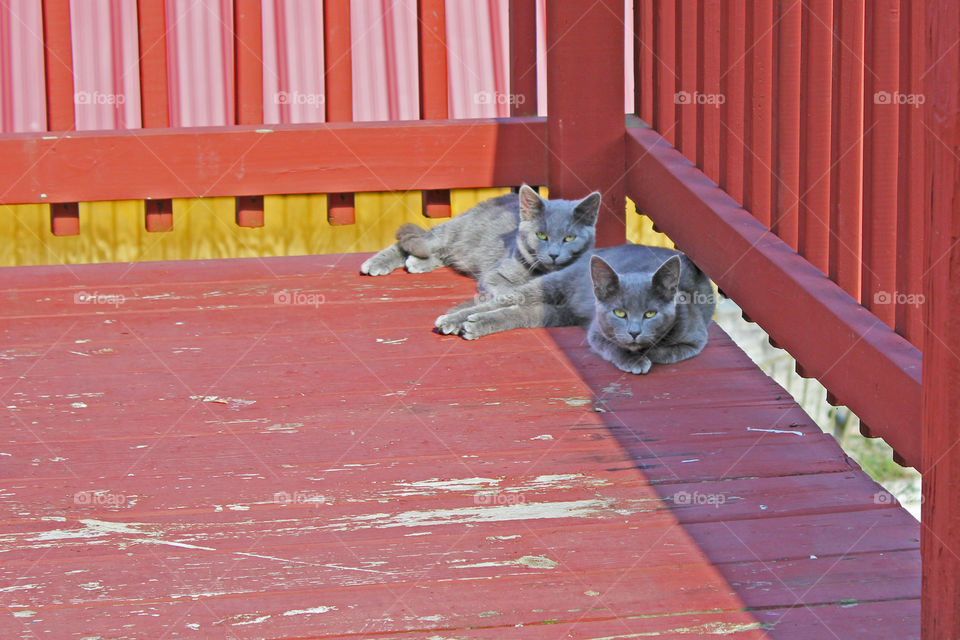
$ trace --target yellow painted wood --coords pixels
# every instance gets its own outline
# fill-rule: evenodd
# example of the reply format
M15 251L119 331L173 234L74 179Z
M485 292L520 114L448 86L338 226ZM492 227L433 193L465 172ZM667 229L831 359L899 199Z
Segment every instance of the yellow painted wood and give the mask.
M233 197L173 200L173 230L168 232L146 232L144 224L143 201L121 201L80 203L80 232L78 236L56 237L50 231L48 204L0 206L0 262L1 266L224 258L362 252L376 251L392 243L396 227L407 222L427 228L445 221L423 217L420 191L359 193L355 196L356 224L333 226L328 223L326 195L274 195L265 197L264 227L258 228L237 227L235 220L235 203ZM668 237L653 231L650 219L636 213L634 203L627 201L627 237L630 242L672 247ZM450 195L452 215L459 215L481 201L508 192L507 188L453 189ZM541 196L548 197L547 189L540 187Z

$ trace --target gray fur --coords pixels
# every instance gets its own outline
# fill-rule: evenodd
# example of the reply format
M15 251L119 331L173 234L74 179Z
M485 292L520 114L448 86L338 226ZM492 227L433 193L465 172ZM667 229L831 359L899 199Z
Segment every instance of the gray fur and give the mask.
M579 326L588 327L588 341L593 351L619 368L632 373L647 373L652 363L673 363L699 354L707 342L707 327L714 311L714 295L709 280L686 256L673 250L639 245L625 245L588 252L566 268L532 280L514 291L515 300L505 303L493 300L458 307L437 319L436 325L441 333L460 333L465 339L474 339L493 333L521 327ZM614 310L623 311L625 318L616 317ZM643 316L646 312L655 312L650 319Z
M594 192L582 200L574 201L558 199L544 200L531 188L524 185L517 194L507 194L482 202L460 215L429 230L423 230L411 224L402 225L397 232L397 243L379 252L363 263L360 272L371 275L384 275L402 266L415 273L424 273L440 266L448 266L463 274L478 280L479 289L484 292L497 293L506 292L534 277L557 270L571 263L593 247L595 224L600 203L600 193Z

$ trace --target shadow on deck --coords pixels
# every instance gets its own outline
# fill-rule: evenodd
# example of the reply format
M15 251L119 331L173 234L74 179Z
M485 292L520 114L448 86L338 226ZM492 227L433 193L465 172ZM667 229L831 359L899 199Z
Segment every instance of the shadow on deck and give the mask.
M9 287L3 294L0 392L3 406L0 614L11 637L276 638L615 638L726 635L737 638L913 638L919 636L919 526L716 327L702 356L640 376L624 375L586 350L580 329L515 331L471 342L430 332L434 316L473 293L473 282L447 272L367 278L356 275L361 255L25 268L5 272Z

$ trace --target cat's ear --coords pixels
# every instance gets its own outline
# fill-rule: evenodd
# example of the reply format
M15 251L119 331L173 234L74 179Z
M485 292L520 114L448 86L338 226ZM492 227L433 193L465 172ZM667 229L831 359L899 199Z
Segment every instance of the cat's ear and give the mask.
M662 264L654 274L652 278L652 287L654 291L661 299L670 300L675 297L679 284L681 265L681 261L679 255L674 255Z
M601 194L598 192L593 192L578 202L574 208L574 219L579 223L585 226L593 226L597 221L601 199Z
M608 300L619 292L620 287L620 283L618 275L608 263L598 256L592 256L590 262L591 276L595 295L598 300L603 301Z
M544 202L534 189L525 184L520 187L518 196L519 198L519 210L521 218L525 220L532 220L540 216L544 209Z

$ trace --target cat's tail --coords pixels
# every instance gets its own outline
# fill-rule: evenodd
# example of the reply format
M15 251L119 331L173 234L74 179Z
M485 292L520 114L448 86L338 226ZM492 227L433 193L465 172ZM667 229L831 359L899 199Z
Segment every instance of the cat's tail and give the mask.
M432 255L429 232L413 224L408 224L401 225L396 232L397 243L403 251L417 257L426 259Z

